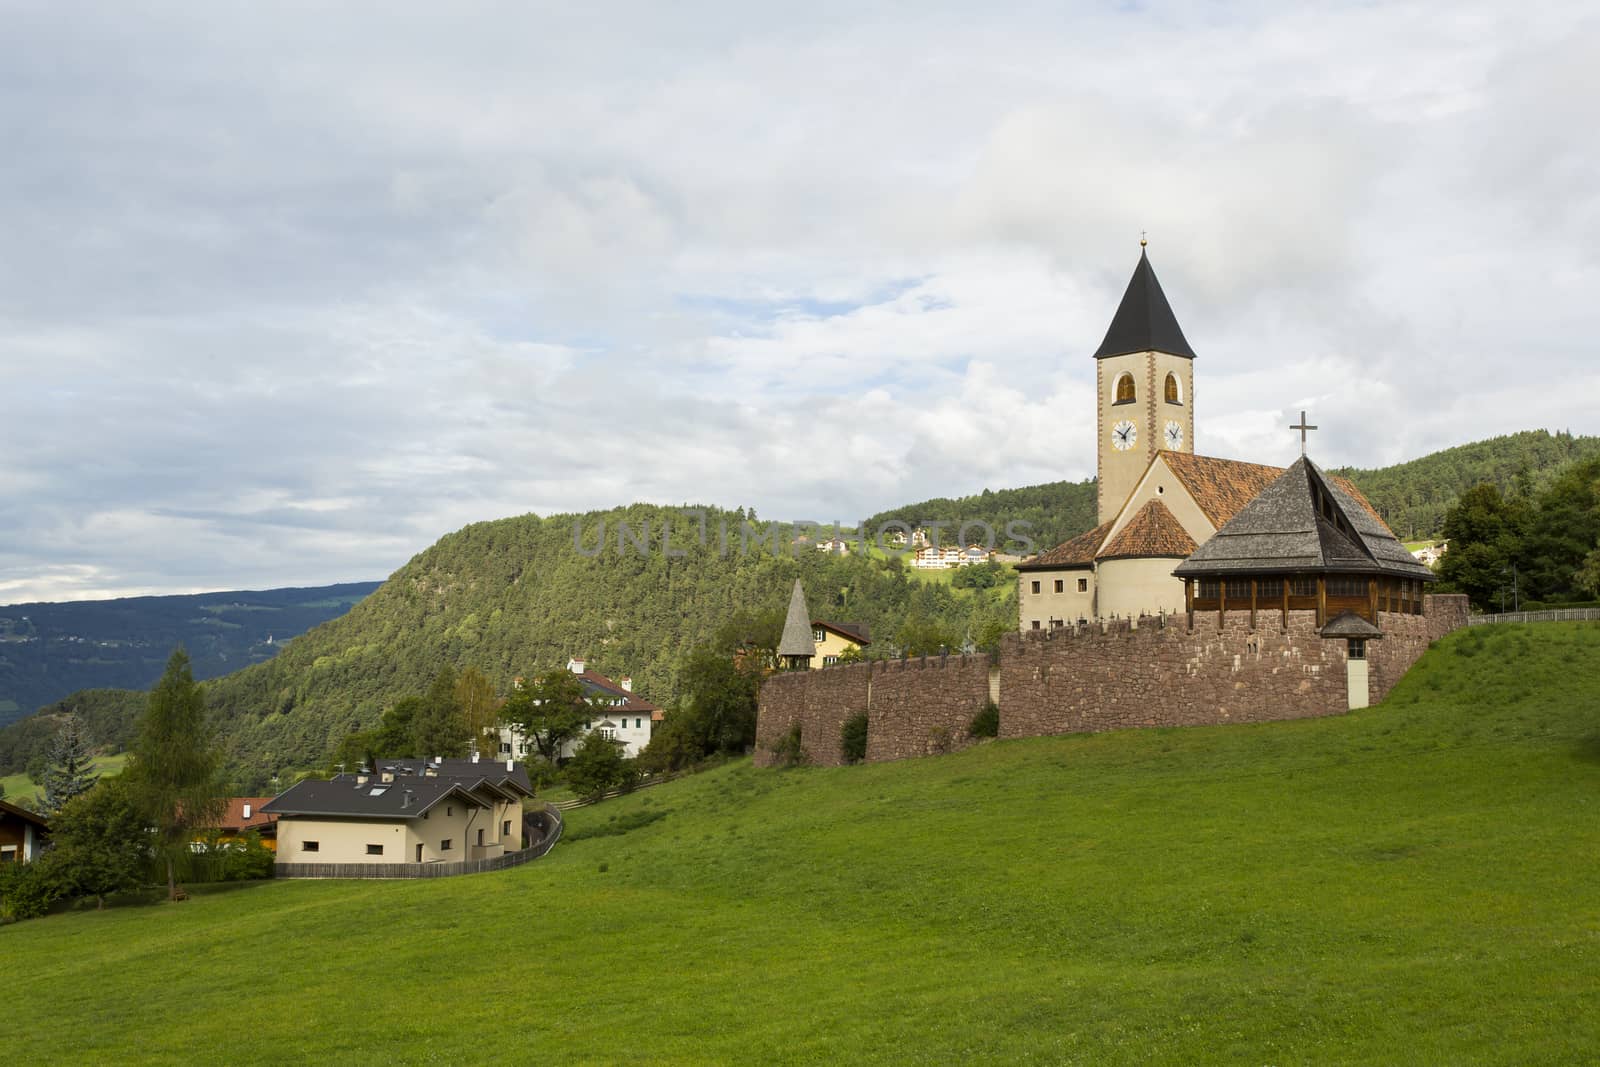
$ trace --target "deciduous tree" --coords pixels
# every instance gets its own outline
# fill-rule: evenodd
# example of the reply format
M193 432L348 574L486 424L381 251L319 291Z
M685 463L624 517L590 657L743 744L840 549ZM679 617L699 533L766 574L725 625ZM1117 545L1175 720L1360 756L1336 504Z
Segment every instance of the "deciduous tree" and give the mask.
M540 674L511 695L501 712L505 719L519 727L528 743L546 760L553 764L566 743L582 734L593 715L577 676L567 669L555 669Z
M152 690L133 748L127 775L135 802L156 829L156 845L166 865L169 899L180 899L176 873L176 857L197 831L215 826L225 805L217 775L219 755L215 747L201 689L194 680L186 651L175 649L160 680Z

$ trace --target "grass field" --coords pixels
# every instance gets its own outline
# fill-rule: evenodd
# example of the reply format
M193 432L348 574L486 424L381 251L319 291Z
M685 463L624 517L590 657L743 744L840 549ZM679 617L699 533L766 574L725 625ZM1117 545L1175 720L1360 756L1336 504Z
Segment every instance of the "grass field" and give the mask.
M4 796L13 801L26 800L42 794L42 786L34 782L28 774L20 773L7 776L0 776L0 783L4 788ZM120 772L127 760L127 754L120 753L114 755L95 757L92 764L95 770L104 774L114 774Z
M849 768L762 772L745 762L569 814L572 837L542 861L508 872L423 883L277 882L200 895L189 902L60 915L0 929L0 954L30 1035L7 1056L12 1063L199 1062L286 1064L351 1058L403 1063L1422 1063L1590 1063L1600 1042L1600 626L1477 627L1442 642L1382 706L1331 720L994 742L951 757Z

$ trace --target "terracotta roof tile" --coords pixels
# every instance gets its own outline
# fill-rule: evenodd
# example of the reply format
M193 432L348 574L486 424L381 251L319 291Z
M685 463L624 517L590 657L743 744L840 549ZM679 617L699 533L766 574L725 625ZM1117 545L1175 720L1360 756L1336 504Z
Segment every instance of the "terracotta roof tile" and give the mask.
M1196 550L1196 544L1169 509L1160 500L1149 500L1098 555L1100 559L1135 557L1152 557L1185 558Z
M1168 466L1183 483L1213 526L1220 528L1251 500L1283 473L1284 468L1177 452L1163 452L1162 456Z
M1110 530L1113 522L1106 522L1018 565L1018 570L1031 570L1078 566L1086 567L1091 565L1101 544Z

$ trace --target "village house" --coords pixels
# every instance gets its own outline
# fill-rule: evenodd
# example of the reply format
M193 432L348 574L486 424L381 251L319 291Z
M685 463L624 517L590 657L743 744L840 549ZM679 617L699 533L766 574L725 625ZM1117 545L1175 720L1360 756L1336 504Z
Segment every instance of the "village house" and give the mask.
M0 863L21 863L30 862L38 856L49 835L49 823L44 817L25 808L0 800Z
M648 745L656 725L664 720L664 713L659 707L633 692L632 678L627 675L615 681L598 672L588 669L584 657L572 657L565 668L576 675L586 701L595 715L585 723L583 734L598 730L600 736L621 743L624 757L634 758ZM526 759L530 746L520 728L508 724L500 729L499 749L502 758ZM565 743L557 756L560 760L574 755L582 740L581 736Z
M812 666L818 669L838 663L841 656L852 650L861 651L871 644L869 627L863 623L843 623L824 620L812 620L814 649Z
M308 780L297 784L263 806L264 812L277 818L277 857L279 864L369 864L442 863L492 858L523 848L522 800L534 794L525 769L514 761L434 758L387 760L354 773L342 773L329 780Z

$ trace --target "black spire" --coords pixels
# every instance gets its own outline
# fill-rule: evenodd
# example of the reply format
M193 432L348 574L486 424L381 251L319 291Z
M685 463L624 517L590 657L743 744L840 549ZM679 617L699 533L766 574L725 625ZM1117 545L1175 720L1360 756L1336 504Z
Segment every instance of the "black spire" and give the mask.
M1130 353L1154 350L1191 359L1196 357L1185 338L1144 251L1142 248L1140 258L1117 311L1101 345L1093 356L1098 359Z

